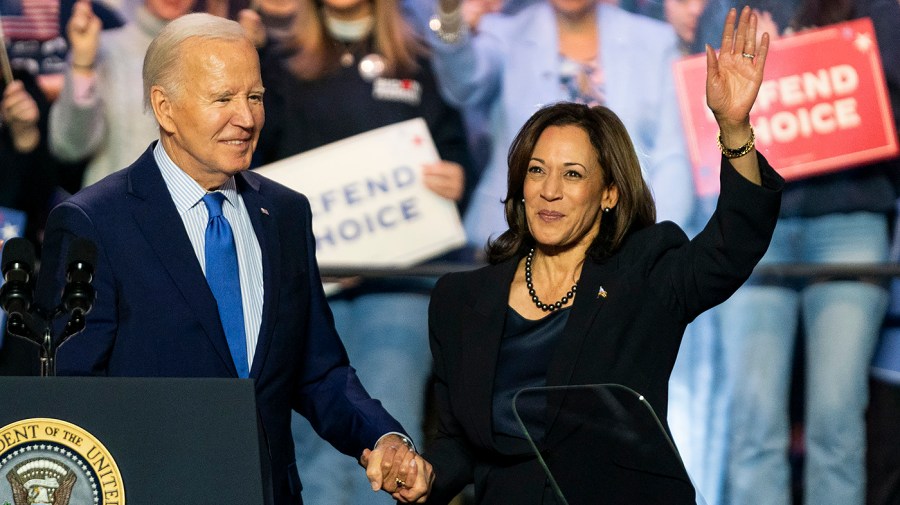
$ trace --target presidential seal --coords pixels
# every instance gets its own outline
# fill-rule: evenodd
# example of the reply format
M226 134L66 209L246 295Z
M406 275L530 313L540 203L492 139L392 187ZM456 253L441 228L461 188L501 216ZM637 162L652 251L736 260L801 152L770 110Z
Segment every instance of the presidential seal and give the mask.
M124 489L120 473L114 460L105 447L92 435L79 427L61 420L44 418L33 418L19 421L0 428L0 476L4 477L6 482L0 481L0 505L125 505Z

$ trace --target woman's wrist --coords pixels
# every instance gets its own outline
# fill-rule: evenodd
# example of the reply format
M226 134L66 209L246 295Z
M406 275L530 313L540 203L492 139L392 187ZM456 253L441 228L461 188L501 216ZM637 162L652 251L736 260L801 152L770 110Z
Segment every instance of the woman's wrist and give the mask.
M755 134L753 128L749 124L745 127L733 128L721 128L717 137L717 146L725 157L731 159L742 157L749 153L755 147Z
M83 73L89 72L93 72L96 64L96 53L92 51L81 49L83 50L71 52L70 65L73 70Z

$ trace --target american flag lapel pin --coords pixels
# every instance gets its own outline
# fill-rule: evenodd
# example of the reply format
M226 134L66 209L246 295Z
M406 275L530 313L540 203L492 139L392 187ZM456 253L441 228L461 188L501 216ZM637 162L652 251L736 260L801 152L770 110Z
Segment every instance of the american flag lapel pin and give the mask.
M606 298L608 294L606 290L601 286L600 286L598 291L597 294L597 298Z
M260 210L264 215L269 216L269 212L266 208L262 207L261 206Z

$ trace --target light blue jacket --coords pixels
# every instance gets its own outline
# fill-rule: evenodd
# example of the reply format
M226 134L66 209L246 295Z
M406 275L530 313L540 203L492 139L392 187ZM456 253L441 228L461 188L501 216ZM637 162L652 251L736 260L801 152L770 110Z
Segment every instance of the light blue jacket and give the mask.
M507 193L507 153L514 136L529 117L541 106L566 99L560 86L558 40L554 11L547 2L538 2L510 16L498 14L483 16L476 36L466 32L457 44L446 44L430 33L435 68L442 91L452 104L486 111L489 131L494 135L491 159L482 175L464 219L469 241L480 248L490 236L496 237L507 229L501 201ZM670 220L686 226L694 207L693 185L673 80L672 63L678 56L675 34L667 24L627 12L607 4L599 4L598 9L600 63L605 79L607 105L619 115L632 137L647 180L655 194L659 220Z

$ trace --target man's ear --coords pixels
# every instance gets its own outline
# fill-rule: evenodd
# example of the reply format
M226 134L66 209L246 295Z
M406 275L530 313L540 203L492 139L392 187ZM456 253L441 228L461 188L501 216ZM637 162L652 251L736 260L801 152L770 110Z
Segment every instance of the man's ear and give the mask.
M172 98L165 89L158 85L153 85L150 90L150 102L155 118L162 129L169 134L174 134L176 130L176 125L174 119L173 103Z

